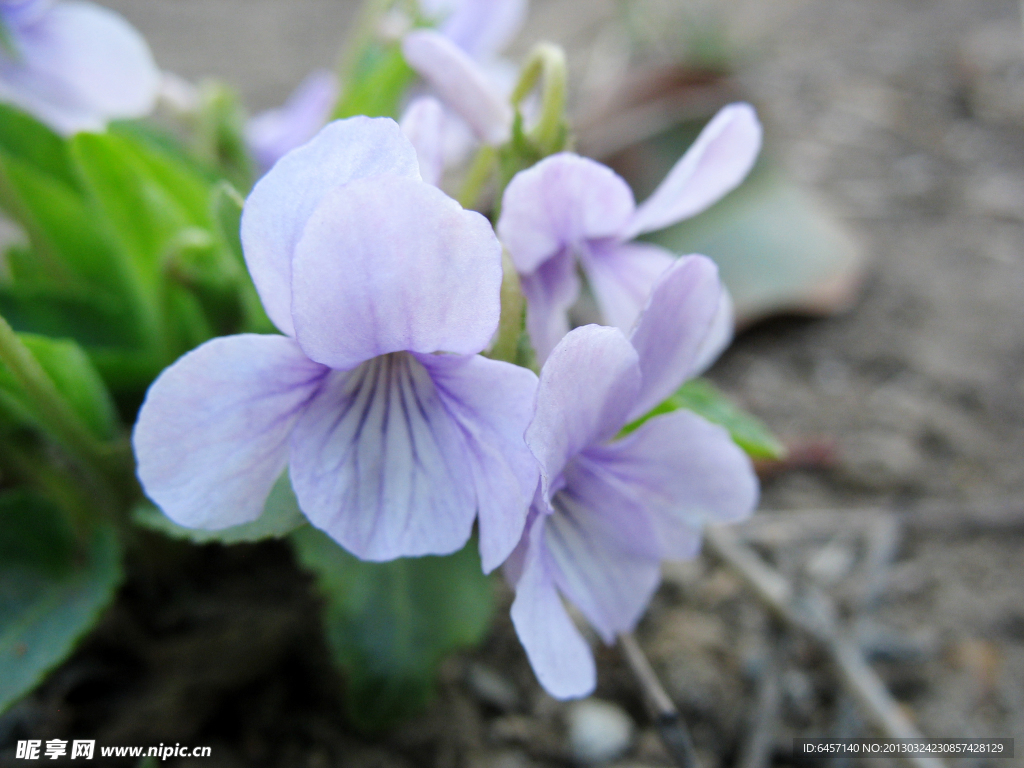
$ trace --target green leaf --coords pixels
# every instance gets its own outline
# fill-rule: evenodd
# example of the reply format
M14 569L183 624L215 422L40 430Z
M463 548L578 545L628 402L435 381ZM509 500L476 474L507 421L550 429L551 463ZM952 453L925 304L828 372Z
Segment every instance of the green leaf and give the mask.
M36 568L54 576L65 573L70 569L75 547L74 531L65 517L49 502L36 494L21 490L13 490L0 494L0 527L5 533L0 539L0 568L18 565Z
M60 512L40 499L11 492L0 496L0 530L4 530L3 549L18 552L14 557L0 557L0 671L0 713L39 684L44 675L70 654L79 638L93 626L103 609L111 600L122 577L119 549L114 529L100 525L93 532L86 548L75 557L68 545L68 533L62 527Z
M444 656L455 649L479 644L488 629L493 609L491 582L482 574L475 540L453 556L400 559L382 564L362 561L349 554L323 533L311 527L304 527L291 537L301 564L317 576L319 588L326 601L324 618L326 635L336 662L345 674L348 711L354 725L366 731L378 731L422 710L431 700L438 667Z
M70 338L85 347L130 348L140 344L129 314L123 306L102 295L60 290L52 287L35 285L31 280L5 285L0 284L0 312L17 332L38 334L58 338Z
M0 104L0 150L73 188L77 186L77 181L69 155L66 140L33 117L7 104Z
M249 543L269 538L282 538L305 524L307 520L300 510L289 480L287 471L277 481L269 494L262 515L253 522L212 531L187 528L173 522L155 507L149 504L139 505L132 513L133 520L139 525L164 534L172 538L188 540L198 544L217 543L226 544Z
M244 200L241 194L228 181L221 181L212 189L210 203L212 216L217 234L224 250L232 256L239 267L239 277L237 285L238 297L243 318L243 324L239 331L254 333L276 333L277 329L267 316L255 287L249 275L245 261L240 238L240 226Z
M208 231L212 226L209 210L209 192L202 179L184 166L129 137L106 134L80 134L72 139L72 150L97 210L118 245L128 273L131 299L146 339L152 348L161 350L168 362L212 335L212 329L195 297L186 289L169 280L169 266L182 241L182 233L194 229Z
M782 444L760 420L740 408L707 379L693 379L683 384L671 397L640 419L630 424L623 431L623 435L633 432L646 421L656 416L683 408L694 412L711 422L726 428L734 441L753 459L779 459L785 457L786 449Z
M109 439L115 434L117 421L114 405L105 385L86 354L75 342L30 334L19 334L19 338L37 360L51 380L59 393L95 436L101 439ZM7 368L0 365L0 388L20 404L26 413L35 415L35 405L26 395Z
M232 88L223 82L207 80L200 87L201 103L198 111L194 137L195 153L214 169L238 188L246 190L250 189L254 181L254 169L245 138L245 113L238 95Z
M12 218L22 225L31 243L32 259L11 263L14 279L33 279L64 287L73 286L82 288L88 285L117 294L124 284L112 243L105 236L81 191L64 180L48 174L37 167L0 149L0 203Z
M333 120L358 115L398 117L399 107L406 90L414 79L415 73L403 57L400 43L374 40L364 50L346 84L333 114Z

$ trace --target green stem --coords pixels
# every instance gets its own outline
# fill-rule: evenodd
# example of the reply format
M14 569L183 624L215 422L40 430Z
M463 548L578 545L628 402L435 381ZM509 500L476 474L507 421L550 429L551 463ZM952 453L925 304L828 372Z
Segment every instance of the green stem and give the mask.
M116 468L117 458L115 452L96 438L62 397L45 371L4 318L0 315L0 360L9 370L35 407L37 416L45 429L65 446L93 472L104 486L117 472Z
M497 157L497 148L484 143L479 149L467 173L458 196L459 201L463 208L472 209L476 206L487 182L493 174Z
M497 336L487 356L492 359L515 363L518 357L519 343L523 329L525 303L518 274L507 251L503 250L502 258L503 274L501 289L501 310Z
M558 151L564 141L564 133L567 81L567 69L565 53L559 46L542 42L531 51L510 100L517 109L522 100L534 89L538 82L542 80L541 97L542 101L541 116L536 126L530 131L529 136L545 155Z

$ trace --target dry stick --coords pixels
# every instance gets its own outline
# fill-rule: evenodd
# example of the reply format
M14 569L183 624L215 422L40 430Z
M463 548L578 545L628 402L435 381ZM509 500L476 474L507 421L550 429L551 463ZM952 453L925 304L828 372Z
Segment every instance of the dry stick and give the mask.
M621 633L619 637L619 646L632 672L643 690L645 699L651 712L661 739L678 768L701 768L689 733L680 713L662 685L632 633Z
M755 551L741 542L729 530L710 525L706 532L706 542L709 549L746 580L756 593L780 618L810 635L825 647L839 671L842 680L871 721L889 738L924 738L901 710L881 680L867 662L858 646L842 635L835 619L835 608L822 593L809 590L805 600L798 601L792 585L787 579L763 561ZM908 754L905 759L918 768L945 768L945 762L935 758Z
M764 664L764 669L758 685L757 700L751 721L751 726L736 764L738 768L763 768L771 763L771 756L779 717L782 698L781 675L781 655L776 636L777 632L771 631L768 643L769 648Z

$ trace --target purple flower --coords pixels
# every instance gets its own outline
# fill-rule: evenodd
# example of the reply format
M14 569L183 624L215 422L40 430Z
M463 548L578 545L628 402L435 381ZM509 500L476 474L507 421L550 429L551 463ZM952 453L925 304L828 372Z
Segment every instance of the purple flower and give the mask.
M428 17L439 21L439 31L474 59L485 62L493 58L511 42L521 27L526 17L528 4L527 0L420 0L421 9Z
M510 137L513 118L512 108L502 91L487 75L486 71L467 53L454 42L439 32L423 29L409 33L403 40L403 53L407 61L435 90L443 102L465 121L476 140L482 143L496 145L504 143Z
M421 176L425 182L439 186L444 170L444 161L445 119L444 108L438 100L429 96L422 96L410 103L401 117L400 127L416 151Z
M627 184L610 169L591 160L567 153L555 155L516 175L505 190L497 230L519 273L528 305L527 326L539 359L543 361L569 329L567 312L581 293L577 262L586 277L606 324L629 331L658 279L673 262L673 254L657 246L632 240L639 234L655 231L700 213L738 185L751 169L760 147L762 131L752 108L746 104L733 104L718 113L647 201L638 207Z
M265 173L284 155L308 141L327 123L340 91L336 75L328 70L317 70L306 77L290 96L283 106L260 113L248 121L245 127L245 140L261 173Z
M419 177L415 152L394 121L359 117L331 123L309 143L287 155L254 187L243 212L242 237L247 263L268 315L285 336L243 335L214 339L181 358L153 383L140 413L133 440L144 490L172 520L187 527L216 529L257 519L275 480L287 464L298 504L310 521L356 555L369 560L454 552L463 546L479 516L481 554L486 571L501 563L519 540L538 470L522 438L532 413L537 378L528 370L478 356L494 332L499 318L500 247L486 218L466 210Z
M715 265L703 256L688 256L676 262L659 281L629 340L617 329L590 325L573 330L556 346L542 369L534 418L525 437L541 466L541 480L522 540L506 566L506 574L516 590L511 619L541 684L556 698L587 695L596 684L592 652L569 617L560 597L574 604L607 644L636 625L658 583L662 559L693 557L699 549L701 525L707 520L721 522L742 519L755 508L758 485L750 461L724 430L683 409L652 418L629 435L615 440L621 429L666 399L691 372L714 322L721 293Z
M141 117L154 108L159 86L159 74L146 43L136 30L116 13L88 2L36 0L0 0L0 32L6 32L7 44L0 46L0 101L10 103L32 114L58 132L69 135L81 131L102 129L110 119Z

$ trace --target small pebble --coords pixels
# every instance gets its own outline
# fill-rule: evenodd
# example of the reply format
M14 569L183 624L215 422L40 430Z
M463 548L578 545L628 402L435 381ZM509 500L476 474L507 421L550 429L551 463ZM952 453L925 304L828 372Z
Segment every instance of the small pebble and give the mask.
M623 755L632 743L634 728L633 722L627 713L613 703L591 698L571 704L568 711L569 741L573 757L579 762L587 764L601 763L613 760Z
M491 668L474 661L468 668L466 678L467 685L473 693L480 701L502 711L507 712L518 709L520 704L519 693L513 683Z

